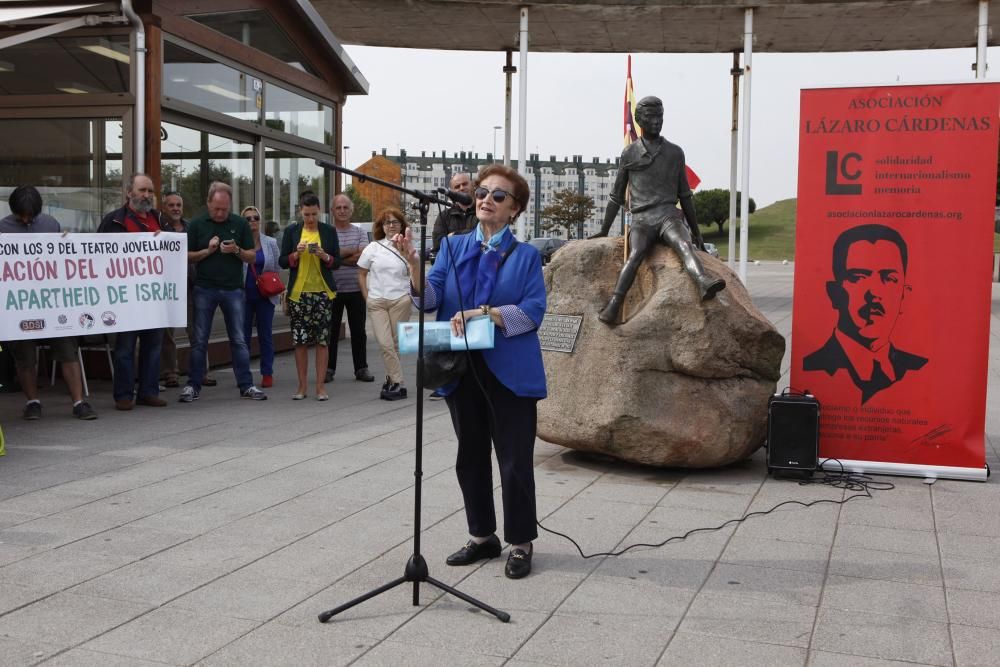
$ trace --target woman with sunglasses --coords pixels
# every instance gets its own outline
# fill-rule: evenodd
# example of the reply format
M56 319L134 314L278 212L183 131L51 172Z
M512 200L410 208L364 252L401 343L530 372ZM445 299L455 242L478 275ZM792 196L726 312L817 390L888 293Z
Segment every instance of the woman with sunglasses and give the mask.
M409 320L412 306L409 294L409 265L389 239L406 231L407 224L401 211L391 207L382 212L375 221L373 231L375 242L367 245L357 261L359 283L376 338L381 350L387 375L379 398L390 401L399 400L407 397L398 350L397 323Z
M256 283L257 276L269 271L280 272L279 259L280 251L276 240L261 233L261 213L255 206L246 206L241 214L248 222L253 235L255 246L255 260L251 266L244 265L245 285L244 333L248 349L250 349L253 327L256 322L260 353L261 386L266 388L273 387L273 373L274 349L272 333L275 307L279 302L280 296L265 297L258 291Z
M393 239L410 264L411 294L417 306L437 311L437 321L450 321L453 334L462 337L468 320L489 317L497 327L494 349L470 352L469 368L459 380L443 388L458 440L456 472L463 495L470 539L446 560L448 565L467 565L501 555L502 546L496 531L490 447L495 448L501 477L505 541L512 545L504 571L507 578L518 579L530 574L533 551L531 542L537 537L533 458L538 400L546 396L545 377L537 331L545 312L546 296L539 253L529 244L517 242L509 226L526 207L530 195L528 183L515 171L503 165L490 165L480 170L474 190L478 227L466 235L446 237L424 285L413 285L419 274L419 259L409 230Z

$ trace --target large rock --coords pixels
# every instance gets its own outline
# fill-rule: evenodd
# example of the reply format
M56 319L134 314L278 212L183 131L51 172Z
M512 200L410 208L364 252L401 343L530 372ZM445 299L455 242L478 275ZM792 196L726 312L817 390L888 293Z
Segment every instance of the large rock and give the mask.
M786 341L757 309L736 275L721 261L701 253L706 272L724 277L728 287L713 300L703 303L673 250L660 245L645 260L629 293L623 323L611 328L596 318L607 302L623 262L623 239L576 241L559 250L545 272L549 313L584 316L574 352L543 351L549 398L539 403L538 436L544 440L578 450L596 452L642 464L696 468L724 465L747 457L764 443L768 400L776 388Z

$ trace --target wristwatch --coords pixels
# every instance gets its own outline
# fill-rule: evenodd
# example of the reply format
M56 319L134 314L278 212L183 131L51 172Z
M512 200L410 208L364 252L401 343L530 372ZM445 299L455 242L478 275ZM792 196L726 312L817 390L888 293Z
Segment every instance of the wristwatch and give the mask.
M490 316L490 306L486 304L484 304L480 306L482 313L485 316Z

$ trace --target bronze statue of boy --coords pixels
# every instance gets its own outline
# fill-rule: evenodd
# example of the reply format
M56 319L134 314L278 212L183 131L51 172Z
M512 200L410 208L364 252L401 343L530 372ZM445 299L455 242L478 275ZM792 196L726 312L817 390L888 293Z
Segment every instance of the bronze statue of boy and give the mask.
M619 170L605 215L601 231L589 238L606 237L625 199L626 188L631 187L630 207L632 220L629 236L630 253L615 286L611 300L598 316L600 320L610 325L616 324L626 295L633 282L639 266L655 242L660 241L674 249L682 261L684 268L696 283L703 300L711 299L726 286L724 279L707 276L693 246L704 247L686 174L684 153L681 148L660 136L663 120L663 104L659 98L650 96L639 101L636 108L635 121L643 131L642 137L625 148L621 157ZM682 209L676 209L679 200Z

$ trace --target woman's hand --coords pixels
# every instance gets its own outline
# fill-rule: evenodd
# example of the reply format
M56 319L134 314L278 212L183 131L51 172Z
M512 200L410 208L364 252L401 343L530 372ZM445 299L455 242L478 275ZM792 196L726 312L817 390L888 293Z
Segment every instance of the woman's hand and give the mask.
M296 247L296 252L300 254L301 254L306 252L308 247L306 243L304 242L300 242Z
M484 317L481 308L476 308L463 311L457 311L450 321L452 334L456 337L462 337L464 334L464 326L465 322L478 317Z
M403 234L395 234L391 240L397 250L408 262L412 263L419 262L419 255L416 250L412 235L412 230L408 227Z

